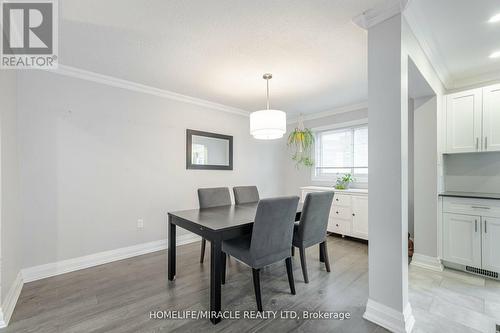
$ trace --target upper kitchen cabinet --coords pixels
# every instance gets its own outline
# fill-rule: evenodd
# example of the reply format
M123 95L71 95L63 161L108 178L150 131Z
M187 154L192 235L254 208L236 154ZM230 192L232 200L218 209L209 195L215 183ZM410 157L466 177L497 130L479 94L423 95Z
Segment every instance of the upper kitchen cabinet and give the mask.
M490 86L452 94L446 96L446 153L460 153L494 151L500 151L500 84Z
M480 151L482 123L482 89L475 89L468 91L451 94L446 97L446 122L447 126L446 131L446 153L460 153Z
M500 151L500 84L490 86L483 89L483 151Z

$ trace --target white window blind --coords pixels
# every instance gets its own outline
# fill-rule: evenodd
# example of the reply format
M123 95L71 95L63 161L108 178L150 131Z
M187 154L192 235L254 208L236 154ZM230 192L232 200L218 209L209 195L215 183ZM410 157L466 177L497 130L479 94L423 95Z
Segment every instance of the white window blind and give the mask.
M351 173L357 182L368 182L368 129L367 125L339 129L320 131L315 134L316 138L315 143L315 162L314 177L318 179L334 181L340 176L346 173Z

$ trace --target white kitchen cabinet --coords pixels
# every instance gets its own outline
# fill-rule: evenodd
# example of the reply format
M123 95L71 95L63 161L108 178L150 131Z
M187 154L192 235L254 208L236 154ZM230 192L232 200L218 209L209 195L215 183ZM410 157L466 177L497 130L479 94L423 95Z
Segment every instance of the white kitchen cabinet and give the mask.
M368 240L368 195L367 190L358 189L338 190L329 187L309 186L301 188L301 201L303 202L308 193L322 191L335 191L334 197L330 211L329 222L327 227L327 231L332 233L364 239Z
M366 239L368 238L368 196L352 196L352 219L351 234L355 237Z
M483 151L500 151L500 84L489 86L490 87L483 88L483 129L482 144Z
M475 152L500 151L500 84L496 84L480 88L454 93L446 96L446 153L462 153Z
M462 215L460 214L445 213L443 217L443 235L444 239L443 250L443 258L453 263L461 264L466 266L481 267L481 216Z
M500 272L500 218L486 217L482 217L482 227L483 231L482 246L482 265L483 269L484 269L496 272Z
M499 279L500 275L500 200L488 199L444 196L442 208L442 257L444 265Z
M446 97L446 149L447 153L456 153L475 152L481 150L482 126L482 89L476 89L467 91L451 94Z

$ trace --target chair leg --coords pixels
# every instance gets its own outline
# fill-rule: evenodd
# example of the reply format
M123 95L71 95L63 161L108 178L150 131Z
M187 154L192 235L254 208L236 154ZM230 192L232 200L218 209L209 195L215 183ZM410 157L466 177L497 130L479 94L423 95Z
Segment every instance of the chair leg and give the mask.
M261 312L263 311L261 295L260 280L260 269L258 269L252 268L253 274L253 278L254 288L256 299L258 311Z
M302 270L305 284L306 283L309 283L308 277L306 260L305 253L305 249L304 247L300 247L299 250L300 257Z
M293 245L291 248L291 256L294 256L295 254L295 248Z
M292 262L291 257L289 257L285 260L286 264L287 274L291 292L292 296L296 294L294 280L293 273Z
M221 283L224 284L225 284L226 280L226 257L227 257L225 253L223 252L222 251L221 258L222 269L221 276Z
M319 249L319 260L320 262L324 262L324 255L323 246L322 248L321 244L320 242Z
M324 257L324 261L327 273L328 272L330 272L330 266L328 254L327 248L327 244L325 240L324 242L320 243L320 248L322 248L322 252Z
M200 263L203 263L204 261L205 252L206 244L206 239L202 238L201 247L200 259Z

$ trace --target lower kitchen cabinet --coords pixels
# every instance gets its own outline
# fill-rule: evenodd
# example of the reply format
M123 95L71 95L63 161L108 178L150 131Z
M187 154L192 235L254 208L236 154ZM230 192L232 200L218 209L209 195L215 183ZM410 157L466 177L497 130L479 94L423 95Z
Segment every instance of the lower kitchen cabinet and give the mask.
M483 269L484 269L500 273L500 218L487 217L483 217L482 225L483 229L482 238L482 265Z
M450 264L456 269L457 264L461 269L494 278L499 278L500 274L500 200L481 199L473 198L462 198L446 197L443 199L442 226L442 236L443 260L445 265Z
M443 233L444 237L443 258L451 262L468 266L481 267L481 232L480 227L481 217L449 213L445 213L443 217Z

